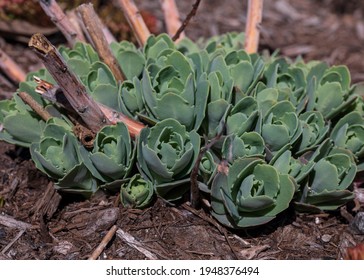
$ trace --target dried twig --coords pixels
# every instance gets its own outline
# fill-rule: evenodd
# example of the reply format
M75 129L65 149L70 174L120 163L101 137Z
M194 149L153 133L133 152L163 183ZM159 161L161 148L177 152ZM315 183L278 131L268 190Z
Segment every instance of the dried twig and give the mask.
M101 242L97 247L89 258L89 260L96 260L100 255L110 241L113 237L114 236L116 231L117 231L117 226L115 225L111 227L111 228L104 237Z
M150 36L150 32L133 0L119 0L117 1L122 9L125 16L140 46L143 46L146 42L149 36Z
M222 135L224 130L222 128L221 130L216 137L214 137L210 142L205 144L205 145L200 151L196 161L193 168L190 176L191 184L191 193L190 198L191 206L197 209L200 205L201 201L200 197L200 193L198 185L198 180L197 180L199 168L202 159L205 153L215 144L220 139Z
M87 126L92 132L97 133L102 127L111 123L93 99L88 95L85 87L78 78L67 66L64 60L56 48L41 34L34 34L30 40L29 45L41 59L47 69L62 89L64 95L71 105Z
M11 245L12 247L14 243L24 234L25 230L26 229L22 229L9 244L5 247L3 249L1 252L1 254L5 254L7 250L8 251L11 247Z
M44 109L39 103L34 100L32 96L25 92L19 92L18 94L21 99L32 108L33 111L37 114L45 121L46 121L52 117L49 112Z
M6 76L10 78L13 82L18 83L26 80L26 74L17 63L10 58L1 48L0 50L0 68L4 73Z
M98 53L100 57L110 68L116 79L122 82L125 78L119 65L118 62L112 53L108 43L104 35L102 28L102 23L100 19L96 13L91 3L87 4L83 4L78 7L77 11L83 24L84 30L85 33Z
M66 14L70 22L75 29L75 31L80 38L82 42L86 42L87 40L84 35L82 29L81 25L79 21L79 18L77 14L75 9L73 9L68 11L67 10Z
M185 19L180 27L177 31L175 35L172 38L173 41L176 41L181 35L181 34L187 26L190 21L192 18L196 13L199 5L201 1L202 0L195 0L197 1L193 4L192 9Z
M258 50L260 31L260 26L262 19L263 4L263 0L249 0L248 5L248 10L246 27L245 34L245 50L249 53L256 53Z
M177 33L177 31L180 27L182 24L180 18L180 16L175 0L161 0L162 9L164 14L164 20L166 25L167 33L171 36L172 36ZM185 33L183 31L178 38L181 39L185 37Z
M77 41L85 41L83 35L82 37L82 32L81 34L76 32L77 29L74 27L66 15L61 8L57 3L55 0L40 0L39 2L42 8L45 12L59 29L65 37L70 46L73 46L76 42Z
M62 90L59 86L55 85L40 79L38 77L34 77L35 81L39 84L36 89L36 92L40 93L46 99L63 107L69 111L74 111L72 107L68 101L65 97ZM135 138L145 126L145 125L139 122L134 120L127 117L121 113L114 110L100 103L96 102L96 103L111 123L111 124L115 124L119 122L123 122L128 128L131 137Z
M31 224L26 223L21 221L16 220L10 216L6 215L1 215L0 213L0 224L7 227L12 228L24 230L31 228Z
M147 250L145 245L144 245L138 241L131 235L129 233L125 232L121 229L118 229L116 232L117 236L125 242L130 246L134 248L143 254L149 259L152 260L158 260L157 256L153 253Z

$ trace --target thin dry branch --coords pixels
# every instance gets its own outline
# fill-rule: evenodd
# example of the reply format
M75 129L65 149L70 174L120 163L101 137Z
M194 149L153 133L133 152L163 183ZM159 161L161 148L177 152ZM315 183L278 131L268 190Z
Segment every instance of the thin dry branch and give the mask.
M82 33L79 33L75 31L78 29L76 29L63 11L62 9L55 0L40 0L39 2L42 8L45 12L59 29L65 37L70 46L73 46L76 42L77 41L85 41L84 37L83 37Z
M149 30L144 21L138 9L133 0L119 0L117 1L123 11L124 14L140 46L144 46L149 36L151 35Z
M49 112L44 109L32 96L25 92L19 92L18 94L21 99L32 108L33 111L37 114L45 121L46 121L52 117Z
M0 50L0 68L4 73L6 76L10 78L13 82L18 83L26 80L26 74L17 63L13 60L1 49Z
M23 228L8 245L7 243L7 247L6 245L1 252L1 254L5 254L7 250L8 251L11 248L16 241L24 234L25 230Z
M164 20L166 25L167 32L171 37L175 34L176 34L178 30L182 24L180 18L180 16L175 0L160 0L164 16ZM185 37L185 32L182 32L179 37L179 39L181 39Z
M115 234L117 230L118 229L116 225L115 225L111 227L111 228L104 237L100 243L89 258L87 259L90 260L95 260L97 259L108 244Z
M145 257L151 260L158 260L157 256L153 253L146 249L146 246L141 243L128 233L123 231L122 229L118 229L116 232L117 236L125 242L125 243L139 251L141 253L145 255Z
M69 111L74 111L68 100L65 97L62 90L59 86L55 85L40 79L38 77L34 77L35 81L39 84L38 85L35 91L43 96L46 99L52 102L52 103L56 103ZM96 103L111 123L111 124L115 124L119 122L123 122L128 128L131 137L135 138L145 126L145 125L139 122L134 120L127 117L121 113L114 110L100 103L96 102Z
M202 0L195 0L197 1L193 4L192 9L186 17L179 29L178 29L176 33L172 38L173 42L174 41L178 40L184 30L185 29L192 18L196 13L199 5L201 1Z
M263 4L264 0L249 0L248 5L247 21L246 25L245 36L245 49L247 53L255 53L258 51L260 31L260 26L262 19Z
M16 220L10 216L6 215L0 214L0 224L7 227L14 229L18 229L25 230L31 228L31 224L26 223L21 221Z
M119 65L118 62L113 54L105 37L103 31L102 27L103 25L100 19L96 13L91 2L88 4L83 4L78 7L77 11L83 24L82 24L85 33L98 53L103 62L109 66L116 79L122 82L125 78Z
M45 66L62 90L64 95L72 107L82 119L86 125L92 132L96 133L103 127L111 123L93 99L89 96L85 87L78 78L67 66L64 60L56 48L41 34L34 34L30 40L29 45L41 59Z

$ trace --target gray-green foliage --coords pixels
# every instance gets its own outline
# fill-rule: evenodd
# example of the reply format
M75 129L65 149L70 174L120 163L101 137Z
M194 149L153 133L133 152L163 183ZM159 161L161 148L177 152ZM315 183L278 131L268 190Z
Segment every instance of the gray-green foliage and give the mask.
M31 148L31 155L38 168L56 181L58 188L63 191L91 194L100 187L112 190L119 189L122 205L141 208L148 206L155 194L170 202L180 199L189 191L192 170L197 171L200 190L210 195L213 216L228 227L242 228L264 224L273 219L293 202L299 210L310 211L334 210L353 198L352 184L358 171L363 169L362 159L364 154L364 110L360 91L352 85L348 68L344 66L329 67L326 63L316 61L305 63L301 58L294 61L275 55L269 57L246 53L243 49L244 34L231 33L196 42L184 38L177 45L165 34L150 37L143 48L138 48L129 42L112 43L111 48L126 78L123 82L117 81L107 65L102 62L89 44L77 43L73 49L61 47L60 52L84 85L92 98L134 119L145 122L146 126L136 139L131 139L124 124L103 127L96 136L93 149L88 150L81 145L72 132L67 114L61 109L42 99L35 91L36 84L32 79L33 74L54 84L48 72L44 70L29 74L26 82L20 84L19 91L28 92L41 105L47 108L54 117L46 123L36 116L17 94L10 100L0 101L0 140ZM202 146L212 144L209 150L199 156Z

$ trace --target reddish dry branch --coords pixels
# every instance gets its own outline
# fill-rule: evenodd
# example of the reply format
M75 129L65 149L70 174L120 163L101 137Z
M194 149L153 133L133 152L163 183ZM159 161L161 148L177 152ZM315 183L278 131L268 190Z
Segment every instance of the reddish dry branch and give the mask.
M85 41L85 40L82 34L75 31L77 30L73 25L64 12L55 0L40 0L39 2L41 6L45 12L59 29L65 37L70 46L73 46L76 42L77 41Z
M72 107L82 119L86 125L92 132L97 133L103 126L110 124L110 122L106 117L97 104L88 94L86 89L79 79L67 66L64 60L56 48L41 34L36 34L31 37L29 44L29 47L31 47L41 59L45 66L62 90L64 95Z
M260 26L262 19L263 4L263 0L249 0L248 5L248 10L246 27L245 34L245 49L247 53L255 53L258 51L260 31Z
M118 0L118 2L134 34L140 46L144 46L148 38L151 34L133 0Z
M100 19L96 13L91 3L80 5L77 9L77 11L83 24L84 30L85 33L98 53L103 62L108 65L117 80L122 81L125 79L121 69L116 59L112 53L108 43L104 35L102 27L103 25Z
M192 18L196 13L198 8L201 1L202 0L195 0L197 1L193 4L192 9L186 17L179 29L177 30L175 34L172 38L173 41L175 41L179 39L182 33L187 26L190 21Z
M47 111L27 93L25 92L19 92L18 94L21 99L22 99L24 103L28 104L36 114L37 114L45 121L46 121L52 117L49 113L48 111Z
M175 1L173 0L161 0L162 9L164 14L164 18L166 26L167 32L171 37L175 34L176 34L178 30L182 24L180 19L180 15ZM179 40L185 37L185 32L182 32L179 37Z
M24 81L25 81L26 77L26 73L19 67L17 63L10 58L1 48L0 51L0 68L4 73L7 77L8 77L13 81L17 83Z

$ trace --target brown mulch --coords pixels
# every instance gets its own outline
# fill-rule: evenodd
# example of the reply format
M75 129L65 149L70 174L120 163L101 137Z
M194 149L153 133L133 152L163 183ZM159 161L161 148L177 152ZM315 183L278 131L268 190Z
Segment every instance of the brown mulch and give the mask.
M281 214L273 222L255 229L238 231L225 229L209 216L208 211L191 209L187 203L171 206L159 200L145 210L127 209L121 206L117 195L97 193L89 200L66 196L61 197L55 192L51 182L34 167L27 150L0 142L0 259L87 259L92 253L112 226L116 225L119 229L101 255L100 259L144 259L148 258L167 259L343 259L347 248L363 242L364 236L353 231L347 218L343 217L339 211L320 215L296 214L292 208ZM364 81L364 13L363 6L352 1L279 0L275 1L265 1L264 17L262 27L261 50L273 51L279 49L282 54L292 57L302 55L305 60L320 59L333 64L347 64L354 82ZM240 31L244 29L245 15L245 4L239 0L221 1L203 1L195 17L187 28L186 33L192 38L207 37L229 31ZM28 71L40 66L34 54L23 45L9 40L0 40L0 46ZM135 1L159 19L163 30L162 13L159 9L159 1L141 1ZM0 79L0 99L9 96L15 89L4 77ZM187 14L194 1L177 1L183 17Z

